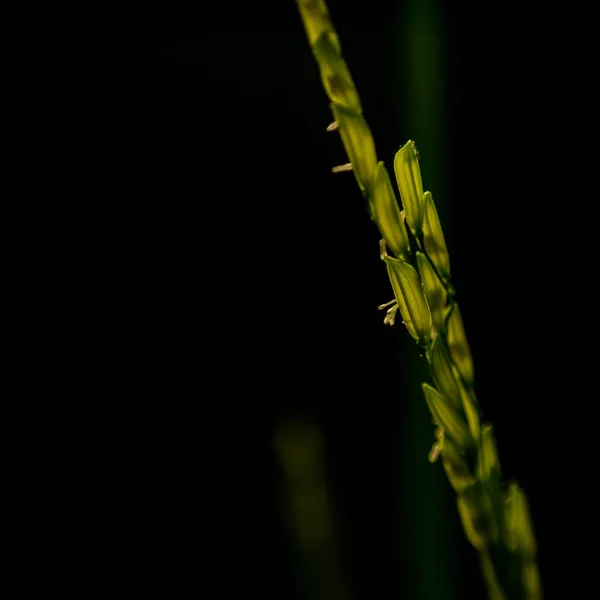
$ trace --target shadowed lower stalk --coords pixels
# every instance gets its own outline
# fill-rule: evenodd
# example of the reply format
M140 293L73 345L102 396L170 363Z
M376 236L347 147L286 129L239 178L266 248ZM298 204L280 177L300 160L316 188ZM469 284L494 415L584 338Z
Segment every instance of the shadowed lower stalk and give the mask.
M449 481L457 495L457 507L466 536L479 554L483 574L491 600L541 600L542 594L536 559L536 544L525 495L517 483L503 484L491 423L481 423L474 388L473 364L451 278L449 257L434 201L430 192L424 192L420 173L419 156L413 140L402 146L394 158L394 170L403 207L401 211L384 162L378 161L372 135L363 115L359 96L341 52L340 42L330 19L324 0L296 0L335 120L327 129L339 132L350 163L333 168L334 172L352 171L365 198L370 216L382 235L380 254L386 265L395 299L379 308L387 310L383 323L393 325L398 313L428 363L433 385L422 383L425 399L436 426L434 443L429 458L434 463L440 456Z
M342 566L341 550L336 517L326 474L324 439L321 429L313 422L303 419L280 422L275 431L274 445L284 477L286 507L285 514L291 531L293 544L301 564L306 593L311 600L352 600Z

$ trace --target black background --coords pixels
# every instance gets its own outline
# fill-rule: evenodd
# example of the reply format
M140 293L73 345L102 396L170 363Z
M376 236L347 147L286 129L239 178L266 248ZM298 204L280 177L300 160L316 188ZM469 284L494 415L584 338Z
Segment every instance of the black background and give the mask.
M414 461L414 470L432 470L445 487L438 507L449 531L456 598L483 597L474 553L464 540L440 466L425 461L433 437L419 429L416 445L403 444L409 415L399 390L413 350L402 327L385 328L376 306L392 297L378 251L378 239L352 175L331 175L330 168L346 161L337 134L324 133L331 115L296 8L291 0L262 10L248 4L146 11L129 34L102 46L93 129L101 149L89 193L96 198L94 221L103 242L91 268L99 311L92 334L106 350L100 361L98 419L108 426L108 453L99 457L99 539L109 547L101 562L108 582L114 573L127 575L133 591L143 585L172 597L186 590L203 596L228 597L241 593L272 598L302 598L302 568L296 563L283 511L284 483L271 443L275 426L283 419L301 415L318 423L325 435L330 483L337 508L346 571L355 598L422 597L403 516L409 503L402 468ZM583 247L576 235L585 221L573 206L585 203L577 163L586 126L579 75L573 66L575 34L559 36L561 15L459 2L439 8L445 74L440 91L445 116L439 138L442 172L431 172L426 149L420 146L424 185L439 199L459 301L475 362L478 394L486 419L494 422L505 479L517 479L528 493L540 548L540 567L548 598L565 576L575 590L585 573L572 535L575 516L582 517L592 470L578 474L593 432L584 430L592 393L585 383L589 302L580 257ZM381 157L389 167L396 149L415 134L402 85L409 59L400 53L405 4L387 1L358 6L334 1L328 3ZM418 396L413 404L427 423L426 406ZM435 181L443 182L446 198L436 195ZM436 578L435 563L423 571Z

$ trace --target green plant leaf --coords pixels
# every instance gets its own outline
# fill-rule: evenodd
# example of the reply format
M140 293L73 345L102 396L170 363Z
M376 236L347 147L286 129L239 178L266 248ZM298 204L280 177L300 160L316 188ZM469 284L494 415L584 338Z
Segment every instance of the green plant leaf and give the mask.
M415 145L413 141L408 141L396 154L394 160L394 168L398 186L408 225L415 236L420 237L423 225L424 213L423 189L418 156Z
M467 426L459 414L449 403L447 399L434 388L427 383L423 383L422 386L426 401L436 424L440 426L445 430L446 436L449 436L456 444L462 450L470 446L472 441ZM443 454L445 450L446 437L442 451Z
M431 369L434 382L438 390L451 401L452 405L456 410L460 410L462 406L462 401L458 379L455 375L455 369L450 358L446 343L441 335L437 335L431 348L430 359Z
M431 311L433 328L437 334L445 328L445 319L446 313L445 308L447 303L448 295L446 289L436 273L428 258L422 252L417 252L416 255L417 266L422 282L425 295Z
M362 114L331 102L331 109L338 124L340 134L359 186L363 190L374 177L378 165L374 142L371 132Z
M405 324L411 336L424 346L429 338L431 326L431 314L426 300L418 273L411 265L403 261L388 256L384 258L397 302Z
M368 199L371 216L378 227L387 247L391 249L396 257L406 260L410 257L410 243L401 212L393 190L389 176L383 162L378 162L374 180L368 186Z
M474 370L472 357L464 329L462 318L457 304L454 304L447 320L448 333L447 338L450 355L462 377L468 385L472 386L474 382Z
M425 249L429 257L435 266L442 278L448 280L450 273L450 264L448 251L436 208L430 191L424 193L423 203L424 207L423 236Z

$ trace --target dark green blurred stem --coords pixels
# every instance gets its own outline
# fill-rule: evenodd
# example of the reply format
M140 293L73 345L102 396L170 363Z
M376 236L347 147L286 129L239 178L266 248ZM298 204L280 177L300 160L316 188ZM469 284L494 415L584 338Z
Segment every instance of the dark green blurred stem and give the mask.
M404 526L410 535L401 537L406 546L405 554L413 557L411 573L413 577L411 588L419 591L419 598L425 600L454 600L457 596L456 568L446 508L455 501L449 492L442 469L428 468L427 453L432 441L432 419L424 402L420 383L430 378L410 339L406 338L406 348L402 369L404 414L402 455L403 459L401 490L407 496L403 504L411 509L403 515ZM441 132L443 128L443 36L439 0L409 0L400 4L398 12L398 43L395 53L398 61L397 76L397 95L402 113L397 139L417 139L419 150L426 158L421 164L423 179L439 198L444 198L443 155ZM440 201L438 209L446 234L449 234L447 212Z
M304 419L280 423L275 432L275 448L284 476L286 505L285 514L305 591L305 597L314 600L349 600L350 596L344 576L335 515L325 474L323 438L320 427Z

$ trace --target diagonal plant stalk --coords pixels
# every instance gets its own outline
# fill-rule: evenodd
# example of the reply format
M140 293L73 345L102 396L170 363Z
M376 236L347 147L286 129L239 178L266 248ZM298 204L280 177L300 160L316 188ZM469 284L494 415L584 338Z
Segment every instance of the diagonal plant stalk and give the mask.
M433 384L422 383L425 399L436 426L436 439L428 459L434 463L440 455L449 481L457 495L457 507L466 536L478 553L489 596L493 600L541 600L542 594L536 559L536 544L525 494L516 482L503 484L492 425L481 422L474 387L473 364L451 278L449 256L432 194L423 191L418 154L414 141L408 141L394 157L394 170L403 206L400 210L386 167L377 157L371 132L363 116L359 96L341 52L340 42L333 26L324 0L296 0L335 120L327 129L339 131L350 163L332 169L336 172L352 170L365 199L370 216L382 235L380 254L386 265L395 299L379 308L388 310L383 323L393 325L398 312L410 334L416 341L428 364Z

